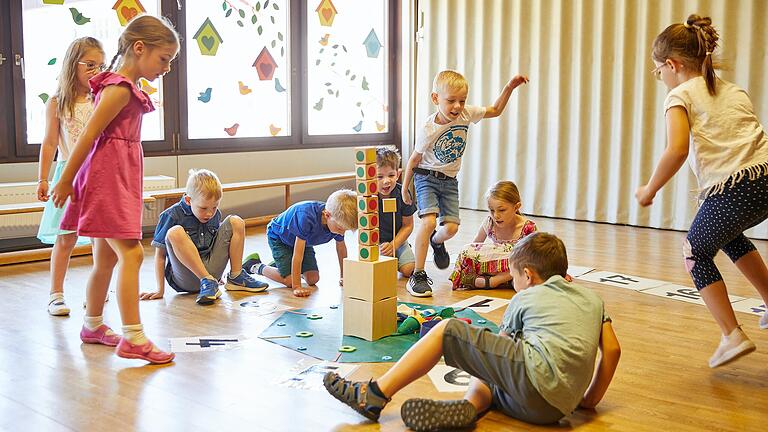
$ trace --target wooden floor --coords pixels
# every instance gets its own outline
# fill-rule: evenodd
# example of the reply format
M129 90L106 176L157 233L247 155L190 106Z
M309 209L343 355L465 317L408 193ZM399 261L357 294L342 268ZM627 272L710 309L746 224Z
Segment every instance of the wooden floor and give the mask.
M78 430L83 431L206 431L247 430L252 431L403 430L398 407L409 397L456 398L459 394L439 393L425 377L400 392L384 412L380 424L371 424L324 392L289 389L275 384L275 378L295 366L304 355L255 338L276 316L257 317L221 306L197 307L192 296L175 295L171 289L163 300L142 303L142 316L148 335L163 345L169 337L236 334L248 335L253 341L242 349L220 352L178 354L174 364L158 367L144 366L143 362L117 358L108 347L81 344L78 334L82 322L84 289L90 267L90 257L74 258L66 286L67 300L73 311L69 318L49 317L45 309L48 296L48 261L0 267L0 287L5 302L0 315L0 429L12 431ZM759 330L757 316L738 313L738 319L759 350L734 364L714 370L707 368L707 359L718 343L720 333L705 307L597 284L583 283L603 296L624 352L613 384L596 412L578 411L555 426L535 427L492 412L480 420L476 430L547 430L752 431L765 430L768 421L768 330ZM571 263L690 285L681 261L681 243L685 233L539 218L539 229L559 234L567 246ZM333 245L318 247L321 277L318 290L307 300L294 299L286 289L271 290L263 297L301 307L339 304L338 270ZM423 302L444 305L487 291L452 292L447 279L450 270L439 271L428 261L428 271L435 282L436 296ZM732 294L756 298L757 294L723 256L717 259ZM458 236L447 243L451 253L473 238L484 212L462 211L464 223ZM249 230L246 249L269 255L263 228ZM141 276L142 289L154 289L152 250L148 245ZM352 376L361 380L384 373L388 364L363 364ZM104 318L109 325L121 328L115 300L108 303ZM400 300L415 301L404 289L404 280L399 281ZM756 242L763 256L768 256L768 242ZM497 291L489 295L509 298L513 292ZM499 323L504 309L488 315ZM224 298L239 299L246 295L224 294Z

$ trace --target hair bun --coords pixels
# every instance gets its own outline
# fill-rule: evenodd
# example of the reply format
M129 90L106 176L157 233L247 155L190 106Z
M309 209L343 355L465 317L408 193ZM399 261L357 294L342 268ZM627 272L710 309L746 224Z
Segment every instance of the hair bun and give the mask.
M702 27L709 26L713 23L710 17L702 17L696 14L690 14L686 21L687 26Z

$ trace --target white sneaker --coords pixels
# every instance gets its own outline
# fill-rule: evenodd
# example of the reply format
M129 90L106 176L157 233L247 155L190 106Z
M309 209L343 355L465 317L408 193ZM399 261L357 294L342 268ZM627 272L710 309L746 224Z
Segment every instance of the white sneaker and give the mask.
M768 311L766 311L762 316L760 319L759 323L759 327L762 329L768 329Z
M70 314L70 308L66 304L64 300L63 296L52 296L49 302L48 307L48 313L53 316L65 316Z
M712 368L718 367L735 360L740 357L755 351L756 347L754 343L749 339L739 326L726 336L722 336L720 344L714 354L709 360L709 366Z

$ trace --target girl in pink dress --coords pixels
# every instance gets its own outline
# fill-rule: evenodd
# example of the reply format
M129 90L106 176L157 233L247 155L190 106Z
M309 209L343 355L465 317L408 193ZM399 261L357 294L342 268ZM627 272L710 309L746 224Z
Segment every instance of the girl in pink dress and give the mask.
M455 268L449 279L453 282L453 290L476 289L486 289L504 287L513 288L511 284L512 278L509 269L509 257L513 247L522 238L536 231L536 224L520 213L521 202L518 189L512 181L500 181L490 188L486 195L490 214L484 221L473 242L464 247L456 261ZM486 238L492 241L486 244Z
M139 271L143 258L142 236L143 184L143 151L140 139L142 115L155 109L147 94L139 89L138 82L141 77L152 81L170 71L170 63L178 53L179 43L177 32L164 20L145 14L132 19L119 39L118 52L112 60L108 71L100 74L90 80L96 103L95 111L79 138L59 181L52 191L54 205L61 207L71 198L60 227L93 239L94 268L88 282L85 322L80 334L82 342L116 346L116 353L119 357L141 359L158 364L172 361L175 354L159 350L144 334L139 313ZM102 316L106 294L114 268L119 262L117 297L122 320L122 338L104 324Z

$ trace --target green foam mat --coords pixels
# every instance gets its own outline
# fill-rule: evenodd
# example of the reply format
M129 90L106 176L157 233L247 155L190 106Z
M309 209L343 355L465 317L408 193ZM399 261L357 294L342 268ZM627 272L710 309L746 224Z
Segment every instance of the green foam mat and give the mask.
M322 360L355 363L378 362L396 362L418 339L418 333L385 337L373 342L352 336L342 336L343 317L341 305L335 308L330 307L307 309L299 309L292 311L297 313L286 312L274 321L259 337L274 343ZM495 333L499 332L497 325L470 309L465 309L455 314L456 318L470 318L473 325L487 328ZM446 307L403 302L397 302L419 310L432 309L438 313ZM355 346L355 351L342 353L338 351L341 346ZM297 332L310 332L314 335L310 337L296 337ZM312 314L321 315L322 319L307 319ZM283 338L273 338L277 336L291 336ZM479 324L478 320L487 320Z

